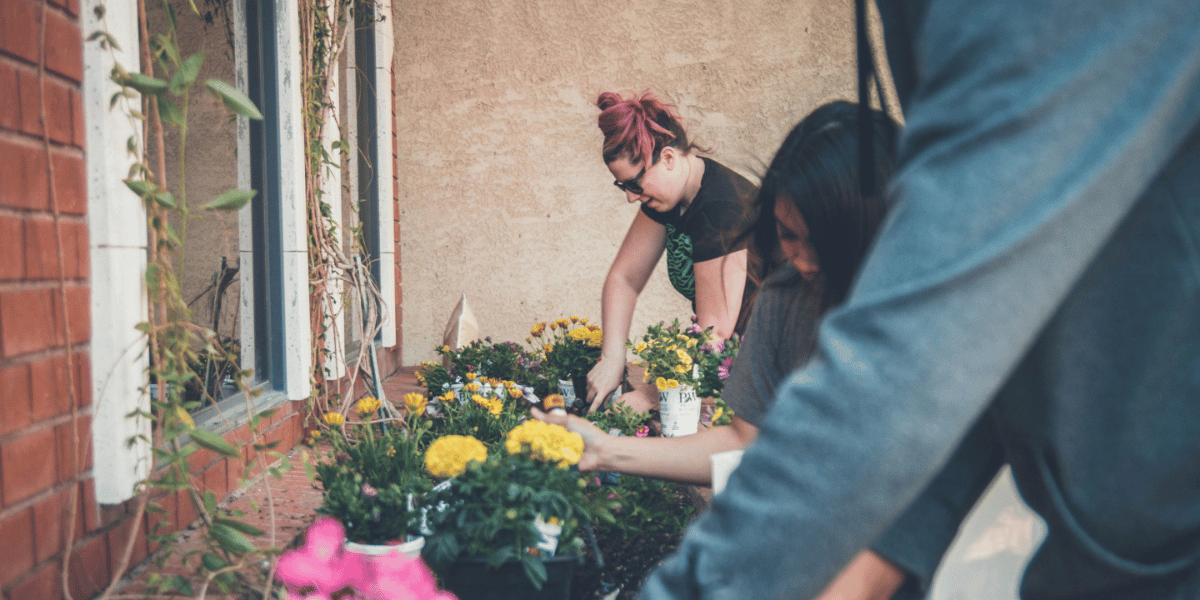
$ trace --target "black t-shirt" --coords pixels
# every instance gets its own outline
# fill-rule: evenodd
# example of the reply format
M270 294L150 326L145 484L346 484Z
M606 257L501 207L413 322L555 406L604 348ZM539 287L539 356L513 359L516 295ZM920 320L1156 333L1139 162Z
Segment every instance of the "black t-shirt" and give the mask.
M680 204L670 211L662 213L643 205L641 209L646 216L667 227L667 267L672 286L695 304L694 264L720 257L742 248L744 244L732 248L733 240L749 226L754 217L751 209L759 189L743 176L707 157L701 157L705 165L700 191L685 212Z

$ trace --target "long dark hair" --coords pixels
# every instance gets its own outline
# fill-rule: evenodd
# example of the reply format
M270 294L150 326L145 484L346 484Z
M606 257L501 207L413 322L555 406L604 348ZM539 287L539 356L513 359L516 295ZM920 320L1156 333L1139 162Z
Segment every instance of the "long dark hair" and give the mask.
M750 238L759 264L752 265L751 274L760 281L786 262L776 232L775 201L790 201L805 220L821 272L824 289L823 309L838 304L844 299L886 213L885 195L886 185L895 167L895 150L900 127L889 117L879 110L872 110L874 138L876 192L864 198L859 184L858 127L858 104L846 101L834 101L818 107L797 124L786 137L764 176L756 204L757 218L741 239Z

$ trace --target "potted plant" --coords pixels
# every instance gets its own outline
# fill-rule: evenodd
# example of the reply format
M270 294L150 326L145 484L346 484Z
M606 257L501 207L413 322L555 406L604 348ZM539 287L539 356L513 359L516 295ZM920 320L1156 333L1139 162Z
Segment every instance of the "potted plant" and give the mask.
M376 420L381 404L378 399L368 397L358 401L356 408L358 419L348 422L340 413L328 413L323 417L329 428L327 436L331 446L324 461L315 464L315 475L325 491L323 502L317 512L337 519L345 528L348 550L374 555L396 551L415 554L424 543L420 533L420 513L415 503L432 485L432 478L425 472L421 459L421 443L429 434L428 419L409 403L409 414L405 420Z
M684 331L676 320L669 325L662 323L650 326L640 342L631 345L636 359L645 366L647 383L653 381L659 393L660 403L659 410L664 436L673 437L693 434L697 432L700 415L700 401L695 390L702 380L700 365L702 349L711 338L710 330L702 329L694 323Z
M532 336L545 340L542 347L545 358L543 364L549 375L558 381L558 392L564 396L568 409L575 408L586 399L586 375L600 359L603 333L599 326L587 324L587 319L572 316L545 323L537 323L531 331Z
M465 436L436 441L425 454L429 471L439 477L452 477L425 497L430 510L429 525L432 531L421 554L442 578L446 588L463 600L489 598L556 599L569 597L571 577L584 543L578 536L581 528L597 516L611 518L602 504L591 502L584 492L587 483L570 467L579 461L584 445L578 434L532 419L508 431L502 448L486 456L486 449L481 441Z

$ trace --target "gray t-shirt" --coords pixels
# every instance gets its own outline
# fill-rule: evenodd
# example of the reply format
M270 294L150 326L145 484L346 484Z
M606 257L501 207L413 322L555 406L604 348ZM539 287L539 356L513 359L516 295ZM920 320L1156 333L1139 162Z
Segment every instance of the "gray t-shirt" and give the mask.
M766 279L752 310L749 322L722 396L737 415L754 426L761 427L761 420L774 401L777 387L787 374L807 361L815 345L817 323L821 310L820 280L810 281L803 278L788 264Z

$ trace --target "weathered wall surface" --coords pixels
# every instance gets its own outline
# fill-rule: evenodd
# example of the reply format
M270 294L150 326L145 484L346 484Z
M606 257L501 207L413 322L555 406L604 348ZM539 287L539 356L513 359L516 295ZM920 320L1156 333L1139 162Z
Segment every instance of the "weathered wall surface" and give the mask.
M455 301L465 291L485 334L502 340L524 340L533 321L573 314L599 320L601 284L637 207L627 205L601 160L594 102L600 91L652 89L677 104L693 136L718 160L756 180L787 131L803 115L826 100L855 97L853 6L849 1L709 0L694 1L652 0L636 3L598 3L579 0L412 0L394 3L396 132L399 144L398 185L405 364L431 358ZM639 302L630 335L639 336L651 322L690 315L690 306L671 288L661 263Z

